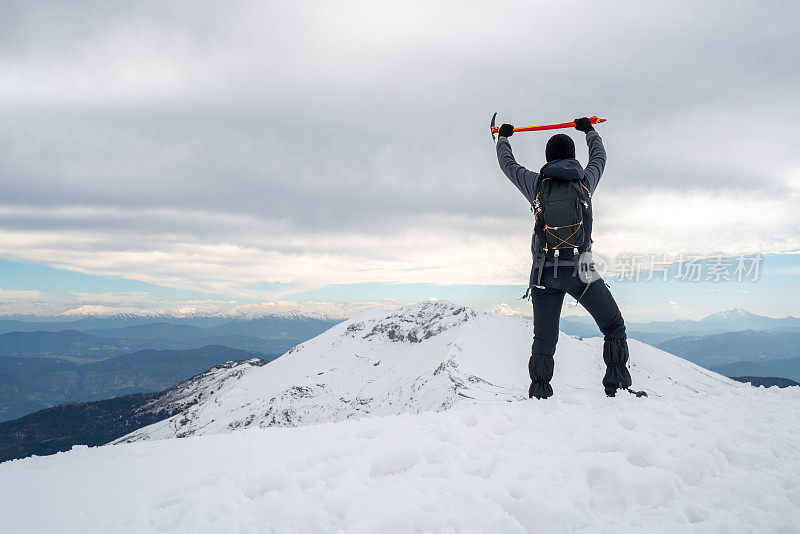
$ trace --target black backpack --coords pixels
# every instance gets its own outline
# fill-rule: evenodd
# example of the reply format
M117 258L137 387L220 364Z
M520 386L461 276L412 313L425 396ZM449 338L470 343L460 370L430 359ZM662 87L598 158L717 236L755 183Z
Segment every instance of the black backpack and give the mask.
M551 177L542 174L533 208L536 219L535 230L539 245L539 253L544 253L545 259L571 260L590 248L591 242L592 215L591 194L581 178L577 177L568 179Z

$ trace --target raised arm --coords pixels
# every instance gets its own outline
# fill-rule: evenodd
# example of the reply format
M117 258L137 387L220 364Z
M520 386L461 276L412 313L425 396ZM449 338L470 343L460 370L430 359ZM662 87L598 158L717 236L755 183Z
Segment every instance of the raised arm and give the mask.
M508 178L526 198L529 203L533 204L538 188L539 174L527 169L516 162L513 155L510 143L506 137L500 137L497 143L496 148L498 161L501 169Z
M591 193L594 193L602 175L606 162L606 152L601 138L596 131L592 130L586 133L586 140L589 151L589 161L585 169L585 176Z
M575 128L580 131L586 133L586 140L589 151L589 162L584 170L584 174L590 193L594 193L602 175L606 162L606 153L601 139L599 135L594 129L589 118L584 117L575 119Z

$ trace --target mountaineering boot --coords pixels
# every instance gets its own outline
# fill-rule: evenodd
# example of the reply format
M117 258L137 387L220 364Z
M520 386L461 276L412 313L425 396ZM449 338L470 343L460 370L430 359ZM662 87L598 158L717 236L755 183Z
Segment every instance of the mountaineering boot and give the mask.
M541 382L532 382L529 388L529 398L535 398L540 400L545 399L553 395L552 387L549 383Z
M607 396L611 397L615 396L616 390L629 388L632 384L631 376L627 368L627 364L629 357L628 347L626 339L612 339L604 341L603 354L603 358L607 367L605 375L602 382Z
M545 399L553 395L553 391L550 382L552 378L554 369L554 360L552 355L541 355L533 354L529 361L529 372L532 383L529 388L529 398Z

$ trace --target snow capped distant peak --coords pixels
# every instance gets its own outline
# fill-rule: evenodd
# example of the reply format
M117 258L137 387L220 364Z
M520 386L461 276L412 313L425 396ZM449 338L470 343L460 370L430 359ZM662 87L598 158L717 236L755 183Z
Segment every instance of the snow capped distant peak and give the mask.
M106 319L148 319L155 318L174 319L197 318L216 318L238 320L250 320L264 318L340 320L352 317L367 310L377 308L380 304L376 302L349 303L313 301L278 301L270 302L239 304L232 302L211 302L188 305L172 306L156 303L149 303L159 308L154 309L125 306L97 305L82 305L55 315L42 314L41 317L53 317L64 319L101 318Z
M297 311L279 311L271 312L233 309L219 312L211 315L211 317L215 317L236 320L248 320L268 318L278 318L294 320L312 319L328 320L334 318L329 315L318 311L312 311L304 313Z
M706 321L719 321L748 318L760 317L742 308L734 308L732 309L723 311L709 315L702 320Z
M376 319L359 321L357 317L346 326L346 332L352 337L359 337L366 339L374 336L396 342L405 342L418 343L442 333L452 327L464 323L478 315L478 311L446 301L431 300L426 302L405 306L396 311Z
M248 320L269 317L277 317L291 319L304 319L339 320L349 318L370 309L378 307L378 303L367 302L359 303L349 303L306 301L295 302L291 301L279 301L262 303L242 304L218 311L212 316L241 320Z
M201 318L212 318L236 320L249 320L265 318L334 320L341 320L352 316L364 310L363 306L344 306L315 309L307 307L296 309L280 309L268 307L261 307L243 306L229 309L213 311L207 311L190 308L183 308L171 310L152 310L133 308L123 308L91 305L74 308L61 313L53 314L0 315L4 319L27 320L43 320L48 319L65 320L88 319L92 318L110 320L173 320L178 319Z
M160 319L158 318L171 319L185 316L169 311L157 311L143 310L132 308L121 308L96 305L86 305L71 309L56 316L74 319L77 318L100 318L113 320L144 319Z
M755 315L742 308L734 308L732 309L721 313L727 316L731 316L742 317Z
M492 312L500 315L509 316L524 316L521 312L513 308L506 303L501 303L493 308Z

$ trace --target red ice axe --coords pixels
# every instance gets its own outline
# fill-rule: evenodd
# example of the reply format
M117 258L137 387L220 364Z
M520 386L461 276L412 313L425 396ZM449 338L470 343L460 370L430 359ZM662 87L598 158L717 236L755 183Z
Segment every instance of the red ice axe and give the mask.
M519 132L537 131L558 129L571 128L575 128L575 122L568 122L566 123L534 126L518 127L513 129L514 133ZM495 120L497 113L494 114L491 120L490 129L493 140L495 139L495 134L499 132L499 127L495 126ZM589 118L591 124L605 123L606 119L595 116Z

